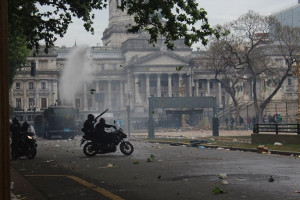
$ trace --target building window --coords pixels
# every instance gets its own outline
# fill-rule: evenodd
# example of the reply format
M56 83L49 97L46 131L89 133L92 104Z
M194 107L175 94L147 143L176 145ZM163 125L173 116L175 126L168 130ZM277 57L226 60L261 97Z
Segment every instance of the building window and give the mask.
M28 115L28 121L32 121L32 119L31 115Z
M20 83L18 81L16 84L16 89L20 89Z
M47 99L45 98L41 98L41 107L42 109L46 109L47 107Z
M46 82L41 82L41 89L46 89Z
M28 103L29 101L29 108L33 109L35 105L34 98L29 98Z
M214 85L213 82L209 82L210 86L210 89L213 89Z
M16 108L20 109L21 107L21 98L16 98Z
M199 89L202 89L203 85L202 87L202 81L199 81Z
M24 121L24 119L23 115L20 115L20 121Z
M288 86L291 86L292 84L292 79L289 78L288 81Z
M34 87L33 82L29 82L29 89L34 89Z

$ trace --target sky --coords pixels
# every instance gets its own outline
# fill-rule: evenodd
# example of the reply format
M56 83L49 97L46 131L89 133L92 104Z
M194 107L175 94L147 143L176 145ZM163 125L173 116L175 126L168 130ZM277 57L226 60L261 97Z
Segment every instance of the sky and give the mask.
M297 4L299 0L196 0L201 8L203 8L207 11L208 15L209 22L211 25L222 24L235 20L240 16L246 13L250 10L257 12L262 15L268 15ZM84 30L83 23L77 19L73 19L74 23L70 25L67 32L63 38L58 37L55 45L60 46L64 45L68 47L72 46L76 43L78 45L85 45L92 46L103 45L101 40L103 31L108 27L108 9L98 11L94 11L95 15L94 26L95 31L94 35Z

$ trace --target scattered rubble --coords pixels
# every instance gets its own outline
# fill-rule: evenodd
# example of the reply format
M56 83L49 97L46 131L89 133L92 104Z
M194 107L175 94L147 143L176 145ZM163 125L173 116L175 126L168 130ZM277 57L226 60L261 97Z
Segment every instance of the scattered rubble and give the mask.
M282 146L283 144L279 142L276 142L272 145L278 146Z
M263 146L265 145L261 145L257 147L257 153L266 154L270 153L269 152L268 147Z

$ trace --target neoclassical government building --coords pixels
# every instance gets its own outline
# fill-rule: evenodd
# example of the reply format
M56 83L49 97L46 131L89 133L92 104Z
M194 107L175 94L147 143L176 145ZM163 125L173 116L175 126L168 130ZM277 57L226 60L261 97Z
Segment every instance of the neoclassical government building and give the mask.
M92 61L93 69L90 82L82 84L82 90L75 95L71 105L78 109L83 120L88 112L96 114L107 108L109 109L107 116L126 121L129 107L131 120L135 128L146 128L148 113L148 97L176 97L199 96L215 96L219 110L228 113L232 103L230 97L216 80L213 73L205 67L207 62L204 51L195 51L184 45L183 40L175 41L175 48L172 52L166 48L162 39L158 39L155 46L148 44L148 37L146 33L132 34L126 33L126 25L132 22L132 18L117 9L118 0L109 0L109 24L103 34L102 42L104 46L96 46L90 47L90 54ZM13 114L18 116L21 121L32 121L35 116L41 114L48 106L57 104L59 99L64 104L66 104L59 94L59 87L62 70L66 64L68 55L77 45L71 47L53 47L48 54L41 52L36 57L28 57L28 62L35 61L37 68L36 77L31 77L29 68L24 68L18 72L10 92L10 104L17 109ZM297 97L297 86L295 76L286 80L282 89L274 99L279 101L294 102ZM188 112L179 110L175 111L169 110L159 110L155 116L160 122L179 120L179 115ZM251 88L251 80L241 83L238 95L245 101L245 105L251 106L252 95ZM211 115L210 110L203 110L196 113L188 123L197 124L203 117ZM268 93L262 86L260 94ZM254 114L253 109L248 109L248 115ZM278 62L284 65L284 61L278 58ZM91 93L91 89L96 90ZM171 112L172 116L168 116Z

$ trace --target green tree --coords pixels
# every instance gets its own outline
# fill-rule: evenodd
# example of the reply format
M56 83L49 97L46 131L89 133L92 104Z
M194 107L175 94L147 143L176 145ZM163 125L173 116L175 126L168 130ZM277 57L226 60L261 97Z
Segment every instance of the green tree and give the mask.
M108 0L28 0L8 0L9 40L9 63L10 83L11 85L17 68L23 66L28 55L26 48L38 52L41 40L46 44L44 50L47 54L49 48L53 46L58 36L63 37L74 17L83 20L85 30L94 34L93 21L97 20L92 12L94 10L100 10L106 8L108 4ZM149 42L154 44L161 35L166 38L165 43L169 49L173 49L174 45L174 41L184 37L185 44L189 46L196 42L200 41L205 45L207 42L207 36L218 33L211 28L208 22L206 11L202 8L200 10L195 0L124 0L120 0L120 5L118 8L134 16L134 24L128 25L128 31L132 33L143 31L149 33L150 37ZM42 9L46 7L49 10Z
M44 42L46 46L45 51L47 52L48 48L53 46L58 36L62 37L66 32L70 23L72 23L72 18L76 17L83 20L85 30L94 34L93 21L97 20L91 10L100 10L107 7L108 0L87 0L83 1L79 0L8 0L9 13L9 32L13 35L23 35L28 43L30 49L38 49L40 40ZM120 0L120 5L118 8L134 16L134 23L128 27L128 31L133 33L141 31L147 31L150 35L149 43L155 43L158 36L164 36L166 39L165 43L167 44L168 48L172 49L174 45L173 41L184 38L186 45L190 46L195 42L202 41L203 45L207 43L207 36L216 33L209 25L206 12L203 8L199 9L195 0ZM40 8L46 6L53 10L43 11Z
M293 65L299 61L300 47L300 34L299 29L281 25L272 17L262 16L250 10L249 12L230 23L224 25L221 29L228 33L216 39L212 39L212 44L209 49L212 55L218 55L213 59L215 68L216 79L223 85L225 89L231 96L234 102L236 98L235 91L225 85L234 85L235 80L242 81L248 80L250 86L252 84L253 101L255 112L261 123L263 112L268 104L277 93L288 76L291 76ZM275 58L282 58L282 63L275 61ZM237 108L238 104L234 103Z
M17 70L18 69L26 64L26 58L30 55L30 51L27 47L27 43L24 37L20 36L14 36L16 37L10 36L9 35L8 42L9 43L8 50L8 57L9 77L9 87L11 87L13 83L13 80Z

